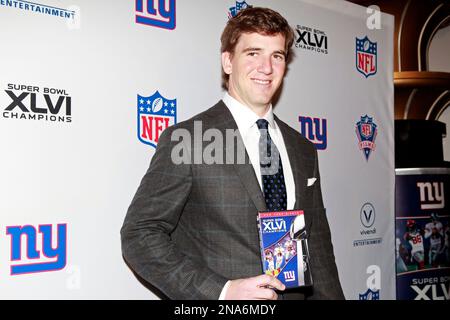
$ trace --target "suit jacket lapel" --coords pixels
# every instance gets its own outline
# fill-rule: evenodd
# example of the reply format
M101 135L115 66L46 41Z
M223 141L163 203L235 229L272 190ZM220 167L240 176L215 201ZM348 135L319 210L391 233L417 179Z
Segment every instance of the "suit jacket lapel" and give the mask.
M294 206L295 210L301 209L305 202L304 196L305 192L307 178L306 178L304 173L305 171L302 167L303 160L301 156L301 152L298 148L298 144L294 143L297 141L296 137L292 137L289 129L286 124L282 121L280 121L278 117L274 115L274 117L282 134L283 138L286 148L288 154L289 160L293 173L295 188L295 192L296 200Z
M291 133L291 129L285 123L281 121L275 116L275 119L281 131L286 148L293 173L294 179L296 199L294 206L294 210L304 210L305 223L307 232L309 235L312 224L313 213L308 209L308 199L305 199L307 177L305 174L306 170L304 166L306 160L302 157L302 150L299 150L298 137L293 136Z
M307 207L308 202L305 198L307 178L305 165L306 161L301 150L299 150L298 137L293 134L291 129L282 121L275 116L275 120L279 126L287 151L294 178L296 200L294 206L294 210L304 210L306 227L308 234L312 224L312 216ZM227 159L227 163L231 163L237 175L240 179L253 203L258 211L267 211L267 209L262 191L247 153L245 149L245 164L238 164L233 157L236 153L237 145L228 146L225 142L224 149ZM226 135L226 129L232 129L237 130L237 125L232 115L224 103L221 100L213 109L211 114L214 127L220 130L225 137ZM240 132L238 130L237 138L237 143L244 145Z
M237 145L244 145L240 132L238 131L237 140L234 144L224 143L224 151L227 159L227 163L231 163L231 164L239 177L242 183L247 191L250 198L258 211L267 211L267 210L263 194L251 163L246 149L244 147L245 153L245 164L237 164L234 156L237 155ZM221 121L215 125L222 133L225 138L226 136L226 129L238 130L238 127L231 113L224 103L221 101L214 107L216 107L214 111L217 111L217 115L213 112L212 114L215 120L220 119Z
M247 191L255 206L259 212L267 211L265 200L261 189L259 183L257 179L252 165L249 160L247 152L246 153L246 164L234 164L233 166Z

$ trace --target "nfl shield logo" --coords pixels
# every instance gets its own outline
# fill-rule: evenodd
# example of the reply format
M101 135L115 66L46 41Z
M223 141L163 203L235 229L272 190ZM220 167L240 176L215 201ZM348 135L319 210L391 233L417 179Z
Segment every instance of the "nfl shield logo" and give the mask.
M176 99L171 100L164 98L157 90L152 96L146 97L137 95L138 137L141 142L156 148L161 133L169 126L176 124L176 109L177 103Z
M362 136L367 139L368 138L372 135L372 126L369 124L367 124L363 123L365 124L361 124L361 132Z
M365 156L367 161L368 161L370 155L373 150L375 150L375 141L377 134L377 125L373 122L373 118L372 118L367 115L361 117L361 119L356 125L356 133L359 140L359 146L361 150L363 150Z
M237 15L238 14L240 10L247 8L252 7L251 5L247 4L245 0L241 2L236 1L236 5L235 6L230 8L228 14L229 19Z
M363 294L359 294L359 300L379 300L379 290L375 291L373 291L370 289L369 289Z
M362 39L356 38L356 69L366 77L366 78L377 73L377 42L371 42L367 36Z

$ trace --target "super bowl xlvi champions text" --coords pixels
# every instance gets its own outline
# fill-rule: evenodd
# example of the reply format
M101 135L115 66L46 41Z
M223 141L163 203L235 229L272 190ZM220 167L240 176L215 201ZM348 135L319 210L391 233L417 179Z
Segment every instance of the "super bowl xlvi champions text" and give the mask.
M60 89L19 84L13 84L9 83L4 91L5 95L10 99L2 114L3 118L10 119L31 120L55 122L64 122L68 123L72 122L72 114L71 116L72 103L71 96L67 93L65 89Z
M22 114L10 112L5 111L4 113L3 111L3 117L7 119L38 120L54 122L63 122L70 123L72 120L70 116L64 116L46 115L38 114L40 115L32 114L28 114L22 113Z

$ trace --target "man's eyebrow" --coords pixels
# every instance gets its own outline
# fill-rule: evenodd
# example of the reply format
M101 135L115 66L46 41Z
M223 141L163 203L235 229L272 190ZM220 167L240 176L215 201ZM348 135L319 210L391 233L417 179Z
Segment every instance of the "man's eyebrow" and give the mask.
M277 50L273 53L277 54L275 53L281 54L286 57L286 52L283 50Z
M263 50L261 48L253 47L247 47L249 48L245 48L243 51L244 53L252 51L259 51Z
M249 48L245 48L242 52L244 53L258 51L262 51L262 48L254 47L247 47ZM283 50L277 50L272 53L274 54L280 54L286 57L286 52Z

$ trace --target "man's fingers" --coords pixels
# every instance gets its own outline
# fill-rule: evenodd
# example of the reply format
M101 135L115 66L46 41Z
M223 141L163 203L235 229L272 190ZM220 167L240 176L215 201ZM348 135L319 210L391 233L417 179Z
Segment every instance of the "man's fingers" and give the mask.
M285 290L285 286L281 281L274 277L270 277L272 278L270 283L269 284L271 287L281 291Z
M265 288L259 288L256 294L256 299L271 300L277 300L278 298L278 296L274 290Z
M279 298L275 290L279 290L281 291L285 290L285 285L281 281L276 278L272 276L266 275L260 275L255 277L242 279L231 280L227 290L225 298L233 300L238 299L254 299L275 300Z
M267 275L262 275L260 279L259 278L260 282L258 285L260 287L268 287L282 291L285 290L285 285L279 280L275 277Z

